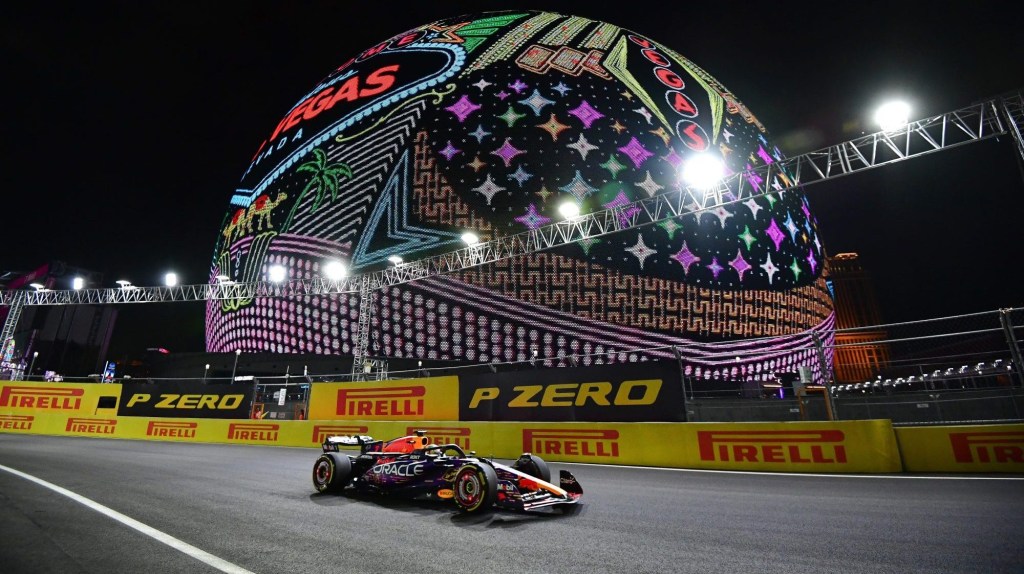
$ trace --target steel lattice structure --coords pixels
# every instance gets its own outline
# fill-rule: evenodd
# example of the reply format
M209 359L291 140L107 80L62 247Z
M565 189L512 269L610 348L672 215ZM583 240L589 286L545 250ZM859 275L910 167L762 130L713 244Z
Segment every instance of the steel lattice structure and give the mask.
M764 195L821 182L1002 135L1010 135L1024 160L1024 143L1021 126L1024 122L1024 91L1018 91L925 119L914 121L897 130L882 131L732 175L710 190L681 188L612 208L606 209L422 259L337 280L317 279L274 283L266 281L156 287L129 286L117 288L70 290L0 291L0 305L11 307L0 336L0 342L11 337L24 305L64 305L180 302L353 293L360 293L359 336L355 346L353 374L365 363L372 296L379 289L549 249L582 240L630 229ZM787 184L770 185L778 179Z

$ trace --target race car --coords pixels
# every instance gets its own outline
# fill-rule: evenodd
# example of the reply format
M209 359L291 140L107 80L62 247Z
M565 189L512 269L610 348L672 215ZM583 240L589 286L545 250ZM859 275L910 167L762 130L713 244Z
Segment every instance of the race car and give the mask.
M466 452L457 444L433 444L424 431L416 431L414 435L397 438L389 441L376 441L370 436L328 436L322 445L323 453L314 464L312 476L314 487L321 493L340 491L347 488L364 493L402 496L416 499L437 500L452 500L463 512L480 512L495 508L519 511L529 511L552 506L577 504L583 492L575 477L568 471L560 470L559 485L551 484L549 467L543 459L525 452L510 466ZM352 455L340 452L341 447L359 446L360 454Z

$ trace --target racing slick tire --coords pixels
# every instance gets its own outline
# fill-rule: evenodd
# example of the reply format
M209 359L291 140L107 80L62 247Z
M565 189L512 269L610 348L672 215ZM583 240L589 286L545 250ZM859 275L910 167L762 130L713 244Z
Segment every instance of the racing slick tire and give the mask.
M459 469L453 482L454 499L458 507L463 511L468 513L484 511L491 509L496 501L498 480L496 472L492 467L482 464L467 464Z
M539 456L524 453L513 465L513 468L520 471L549 483L551 482L551 472L546 462Z
M346 454L324 453L317 460L313 468L312 478L315 489L322 493L339 491L349 482L352 473L351 462Z

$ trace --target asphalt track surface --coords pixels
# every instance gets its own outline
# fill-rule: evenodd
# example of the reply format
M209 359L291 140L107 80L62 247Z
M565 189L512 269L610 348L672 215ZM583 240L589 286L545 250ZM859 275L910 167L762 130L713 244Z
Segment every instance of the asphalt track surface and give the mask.
M878 573L1024 572L1024 478L808 476L707 472L551 463L551 469L570 468L585 490L583 503L570 513L462 515L446 504L314 493L310 476L317 449L189 444L0 434L0 465L57 485L225 561L230 566L257 573L313 572L620 573ZM7 470L0 468L0 573L224 572L74 500Z

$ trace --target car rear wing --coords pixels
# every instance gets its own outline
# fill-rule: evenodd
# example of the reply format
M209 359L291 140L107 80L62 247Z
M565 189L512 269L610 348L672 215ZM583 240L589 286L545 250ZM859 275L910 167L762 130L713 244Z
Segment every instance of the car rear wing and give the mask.
M361 452L366 452L368 446L372 446L375 442L371 436L361 435L339 435L337 436L330 436L326 437L322 446L323 452L338 452L340 448L358 446Z

